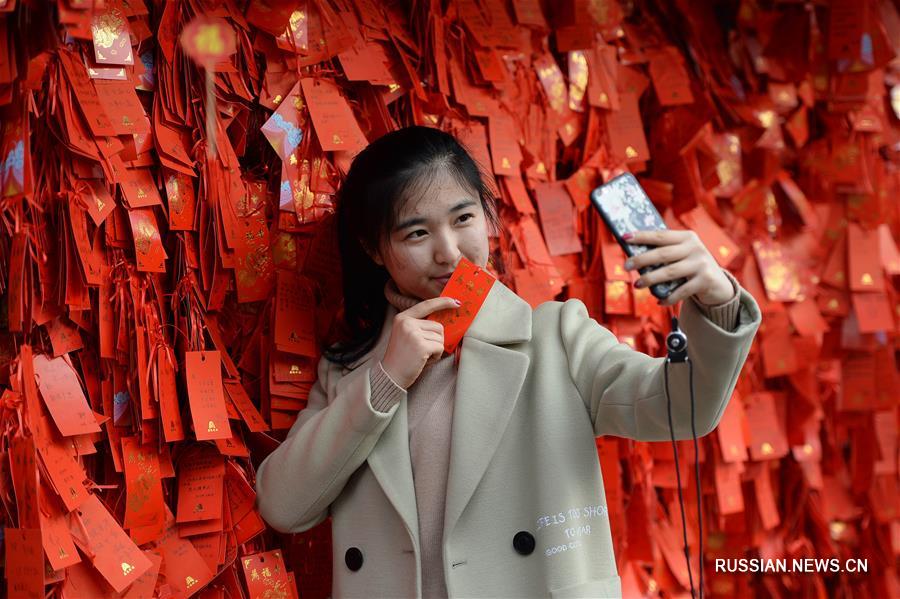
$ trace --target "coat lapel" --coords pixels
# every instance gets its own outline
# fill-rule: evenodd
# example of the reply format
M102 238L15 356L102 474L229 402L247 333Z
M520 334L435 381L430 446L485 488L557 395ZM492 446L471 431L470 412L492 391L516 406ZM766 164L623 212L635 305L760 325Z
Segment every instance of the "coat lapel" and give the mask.
M457 378L451 437L451 450L444 521L444 537L452 530L473 494L496 450L514 408L530 362L527 355L502 347L506 344L526 342L531 338L531 306L498 280L492 287L476 317L463 338ZM418 546L418 522L409 446L406 400L402 400L391 422L385 430L367 460L374 475ZM381 338L362 365L371 365L383 357L396 309L389 305Z
M451 450L444 520L444 538L448 538L482 478L498 446L515 406L528 369L530 360L527 355L501 346L528 341L531 337L532 315L531 305L497 280L464 338L459 363L451 436Z

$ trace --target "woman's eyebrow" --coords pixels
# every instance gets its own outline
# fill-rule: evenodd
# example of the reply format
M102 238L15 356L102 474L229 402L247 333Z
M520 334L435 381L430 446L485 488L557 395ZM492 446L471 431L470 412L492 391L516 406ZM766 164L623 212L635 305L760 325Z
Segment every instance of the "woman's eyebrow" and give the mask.
M420 217L415 217L404 221L395 227L393 232L398 232L411 226L427 223L427 219ZM449 214L477 204L474 200L465 200L452 207L448 212Z

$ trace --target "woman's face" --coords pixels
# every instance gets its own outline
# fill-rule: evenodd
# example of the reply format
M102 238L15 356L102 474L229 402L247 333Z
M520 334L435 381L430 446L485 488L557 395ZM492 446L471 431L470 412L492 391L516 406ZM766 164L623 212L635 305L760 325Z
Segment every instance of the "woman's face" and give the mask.
M487 263L489 251L488 222L477 194L459 184L446 168L440 168L433 178L424 185L418 186L421 190L412 196L401 209L397 225L387 240L382 240L382 248L373 258L376 263L385 267L401 292L424 300L439 296L446 282L436 278L451 274L463 256L482 269Z

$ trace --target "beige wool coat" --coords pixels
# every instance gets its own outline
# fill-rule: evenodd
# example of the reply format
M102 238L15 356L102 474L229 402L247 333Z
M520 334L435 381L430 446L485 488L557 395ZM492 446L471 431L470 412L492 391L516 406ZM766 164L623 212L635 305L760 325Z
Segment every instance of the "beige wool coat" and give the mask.
M609 435L645 441L669 441L663 359L635 351L590 316L581 300L548 301L534 308L497 280L464 337L458 370L443 535L444 573L449 597L557 597L621 597L595 437ZM417 511L409 451L406 397L386 413L372 408L372 370L385 353L396 308L389 306L378 344L351 369L320 360L316 384L286 439L259 467L257 474L258 509L276 531L303 532L333 517L333 597L421 597ZM731 333L713 323L691 300L682 303L679 324L689 339L688 354L693 365L697 434L706 435L718 425L762 320L756 300L728 273L740 296L739 324ZM669 385L676 439L691 439L688 364L669 364Z

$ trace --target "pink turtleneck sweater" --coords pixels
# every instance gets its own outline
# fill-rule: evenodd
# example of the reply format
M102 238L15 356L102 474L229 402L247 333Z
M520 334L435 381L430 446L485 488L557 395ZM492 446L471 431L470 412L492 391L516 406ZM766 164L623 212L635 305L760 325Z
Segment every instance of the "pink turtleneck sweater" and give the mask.
M412 467L418 515L423 599L446 598L447 594L442 560L443 530L447 478L449 467L451 430L456 384L456 366L453 354L445 354L440 360L424 368L417 380L407 390L396 384L385 371L380 360L370 373L371 403L374 409L385 413L407 396L407 414L409 429L409 448ZM723 329L731 331L737 326L739 306L739 285L729 271L724 271L734 286L735 294L731 300L716 306L709 306L691 298L708 318ZM400 313L422 300L402 294L392 279L388 281L384 290L387 299Z

